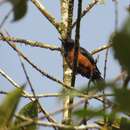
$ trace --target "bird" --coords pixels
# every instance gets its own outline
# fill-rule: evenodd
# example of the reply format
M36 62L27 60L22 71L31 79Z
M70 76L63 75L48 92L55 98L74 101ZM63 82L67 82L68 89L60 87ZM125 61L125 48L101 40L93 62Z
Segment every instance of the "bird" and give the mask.
M76 74L79 74L87 78L92 80L90 81L104 81L103 77L102 77L100 72L96 64L96 62L93 57L87 50L82 47L80 47L78 52L77 63L77 70ZM67 63L72 70L74 58L74 47L75 41L73 39L69 38L67 39L60 39L62 43L64 50L64 55L67 62Z

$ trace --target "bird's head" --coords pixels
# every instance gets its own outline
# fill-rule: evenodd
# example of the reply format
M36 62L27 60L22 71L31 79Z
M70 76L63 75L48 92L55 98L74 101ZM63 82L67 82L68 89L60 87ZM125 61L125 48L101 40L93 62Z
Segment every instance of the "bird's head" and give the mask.
M70 38L66 39L61 39L59 38L62 43L63 47L69 49L73 48L74 46L74 40Z

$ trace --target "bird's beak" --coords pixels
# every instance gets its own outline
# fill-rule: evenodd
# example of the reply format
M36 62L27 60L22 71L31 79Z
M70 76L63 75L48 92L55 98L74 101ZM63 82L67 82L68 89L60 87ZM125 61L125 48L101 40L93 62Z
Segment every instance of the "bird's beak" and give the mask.
M61 42L64 47L65 44L65 40L60 38L58 38Z
M59 37L58 39L62 42L64 42L64 40Z

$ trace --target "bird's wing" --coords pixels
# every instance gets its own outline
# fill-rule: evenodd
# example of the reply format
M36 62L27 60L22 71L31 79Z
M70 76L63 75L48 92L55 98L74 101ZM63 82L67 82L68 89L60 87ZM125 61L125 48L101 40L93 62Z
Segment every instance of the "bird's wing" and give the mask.
M95 61L91 54L86 50L84 48L80 47L80 51L85 57L89 59L91 63L95 64Z

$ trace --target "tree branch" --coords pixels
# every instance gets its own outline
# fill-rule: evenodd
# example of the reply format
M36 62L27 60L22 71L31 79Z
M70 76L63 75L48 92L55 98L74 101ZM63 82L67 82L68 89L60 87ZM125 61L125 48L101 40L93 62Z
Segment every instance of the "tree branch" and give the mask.
M80 47L79 43L80 35L80 24L81 18L82 4L82 0L78 0L78 4L77 17L76 31L75 38L74 53L73 67L72 74L71 86L74 86L75 84L75 77L77 70L77 63L79 62L77 62L79 50L79 45Z
M73 9L72 11L73 7L72 8L73 4L72 5L73 1L71 0L61 0L61 38L66 39L71 36L71 32L68 31L71 31L70 28L72 24L72 23ZM63 54L63 77L64 83L70 86L71 86L71 77L72 79L71 75L72 71L69 67L67 63L63 52L62 56ZM62 122L65 124L71 124L71 115L69 111L69 109L65 110L63 112L63 118ZM63 104L64 108L65 108L69 106L70 98L70 96L68 95L65 97L64 98ZM64 89L65 92L68 90ZM71 25L68 25L69 24ZM63 49L64 51L64 48Z
M37 98L34 90L31 82L25 67L23 61L22 62L22 58L19 54L19 57L21 64L23 70L26 78L28 82L32 92L34 98L37 102L39 108L44 115L46 115L47 120L51 122L56 123L56 120L49 115L49 114L41 105L38 98ZM55 126L54 129L56 130Z
M73 14L73 12L74 0L69 0L68 3L68 12L67 25L67 32L66 37L68 37L66 38L71 37L72 29L71 30L72 26Z
M38 9L48 20L51 24L53 24L55 28L59 31L59 25L60 25L52 15L48 13L48 12L42 4L37 0L31 0L32 2Z
M66 111L66 110L78 107L85 102L86 102L86 100L96 99L97 100L103 103L104 102L103 99L104 94L96 94L96 91L94 94L90 94L85 96L86 97L81 96L81 98L84 98L74 104L71 104L65 107L61 108L58 110L49 114L52 116L53 116L62 112ZM106 102L107 106L111 106L114 104L108 99L106 99ZM109 93L104 95L107 97L108 96L114 96L114 94L111 94ZM42 119L46 118L45 115L44 117L40 117L40 119Z
M93 2L87 5L87 6L83 11L81 15L81 17L84 17L86 14L87 13L98 3L98 0L94 0ZM77 22L77 19L73 22L72 27L73 28L74 28Z
M102 45L101 47L97 48L90 53L93 55L99 52L112 47L112 43L107 43L109 44Z
M53 50L61 51L61 48L56 46L45 43L40 42L36 41L28 40L20 38L17 38L9 36L0 36L0 40L7 41L15 42L20 43L22 44L31 46L36 47L44 48L48 49Z
M1 22L0 25L0 29L1 29L11 14L13 12L13 8L9 10L9 11Z
M7 75L9 74L6 74L1 68L0 70L0 74L11 83L14 87L19 88L20 88L20 84L19 86L12 78ZM26 92L25 91L25 93L26 93Z
M44 122L40 120L35 120L34 118L34 120L30 118L26 117L22 115L18 115L17 113L16 117L22 119L23 121L27 121L26 125L34 124L47 127L56 127L62 129L67 129L78 130L82 130L94 128L101 128L99 126L95 124L83 125L78 126L68 125L59 124L47 122ZM21 127L26 126L24 125L22 126L18 126Z
M41 98L48 97L46 98L54 97L58 97L63 96L63 94L55 93L45 93L43 94L36 94L35 97L34 96L33 94L29 94L27 95L23 94L22 97L27 98L33 98L37 97L37 98ZM3 92L1 89L0 94L8 94L8 92L4 91ZM82 97L82 96L81 95L81 97Z

